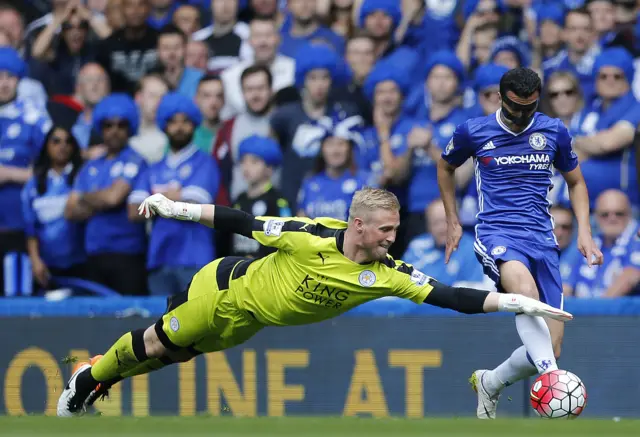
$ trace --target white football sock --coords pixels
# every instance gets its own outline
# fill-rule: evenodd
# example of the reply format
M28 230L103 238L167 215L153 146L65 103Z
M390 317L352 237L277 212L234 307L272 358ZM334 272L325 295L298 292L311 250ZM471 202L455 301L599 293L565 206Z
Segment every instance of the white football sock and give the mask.
M516 325L518 333L528 353L540 374L558 369L554 355L550 332L546 323L542 317L520 314L516 316Z
M525 378L536 374L538 369L530 362L527 356L527 351L525 346L521 346L513 352L511 356L497 367L484 374L482 383L487 391L491 396L499 392L505 387Z

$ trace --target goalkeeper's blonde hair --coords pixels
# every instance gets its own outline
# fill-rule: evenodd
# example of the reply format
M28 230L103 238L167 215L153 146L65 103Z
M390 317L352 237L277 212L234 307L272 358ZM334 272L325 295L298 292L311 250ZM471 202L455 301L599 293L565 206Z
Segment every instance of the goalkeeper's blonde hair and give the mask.
M379 188L366 187L355 192L349 210L349 222L351 222L357 217L361 218L368 217L369 213L377 210L400 211L400 204L396 196L389 191Z

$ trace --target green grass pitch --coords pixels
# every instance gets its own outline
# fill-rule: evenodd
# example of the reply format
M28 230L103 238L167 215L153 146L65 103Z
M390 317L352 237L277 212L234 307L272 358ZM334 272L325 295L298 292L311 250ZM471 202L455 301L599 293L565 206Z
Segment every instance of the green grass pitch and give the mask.
M503 436L518 437L591 437L640 436L640 420L579 420L574 421L531 419L505 419L488 422L471 419L426 419L422 420L402 419L336 418L246 418L194 417L153 417L143 418L121 417L86 417L74 419L61 419L53 417L26 416L22 417L0 417L0 436L5 437L25 437L29 436L48 437L86 436L97 437L118 436L127 437L182 437L186 436L207 437L304 437L449 437L499 437Z

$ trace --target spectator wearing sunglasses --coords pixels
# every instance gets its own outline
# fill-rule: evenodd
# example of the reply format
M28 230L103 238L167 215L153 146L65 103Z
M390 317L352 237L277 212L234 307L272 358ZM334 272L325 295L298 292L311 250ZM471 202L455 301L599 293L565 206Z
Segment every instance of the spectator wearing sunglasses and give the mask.
M84 273L85 254L83 229L78 223L69 221L64 216L64 209L76 176L82 164L82 159L79 144L67 128L56 126L49 131L44 141L44 145L34 166L34 175L27 183L22 193L22 208L26 224L27 248L34 278L39 286L45 289L53 289L56 285L52 277L82 277Z
M63 14L53 15L52 20L37 37L33 44L31 52L33 59L31 66L36 78L42 82L50 94L59 94L68 95L73 94L76 80L81 67L86 63L95 60L95 49L90 41L89 34L91 30L100 37L105 37L110 34L110 30L103 19L94 18L89 10L81 4L70 1Z
M604 256L604 263L599 266L595 265L589 268L583 256L576 257L578 261L574 266L569 277L563 285L565 295L572 295L582 298L591 298L602 297L613 298L634 294L640 279L640 242L634 238L638 228L638 223L632 219L630 202L625 193L618 190L606 190L596 200L595 217L600 232L594 236L594 240L600 248Z
M584 105L584 101L579 81L576 75L569 71L558 71L551 74L544 85L541 97L540 112L554 118L559 118L568 129L571 129L572 123L576 125L580 112ZM554 186L549 194L549 198L553 204L558 202L560 197L564 206L568 206L568 193L565 189L566 185L561 174L556 170L553 176Z
M602 52L595 61L594 68L596 98L582 110L572 132L575 136L574 149L581 161L581 168L588 186L592 207L597 197L607 189L618 189L625 192L634 206L639 205L638 192L638 183L635 168L635 149L633 143L640 120L640 105L631 91L631 85L634 75L633 59L627 51L621 48L611 48Z
M132 99L124 94L113 94L103 99L96 107L93 113L94 129L101 131L107 154L96 159L88 161L82 168L77 177L65 208L65 217L70 220L86 223L85 239L88 273L91 280L108 287L122 294L131 295L146 294L146 276L145 255L146 243L144 223L133 223L128 220L126 200L141 173L146 170L145 160L128 145L131 137L136 133L140 120L137 108Z
M541 100L541 111L550 117L559 118L567 128L570 128L572 120L580 111L584 105L584 101L578 78L573 73L566 71L559 71L553 73L547 80L543 88Z

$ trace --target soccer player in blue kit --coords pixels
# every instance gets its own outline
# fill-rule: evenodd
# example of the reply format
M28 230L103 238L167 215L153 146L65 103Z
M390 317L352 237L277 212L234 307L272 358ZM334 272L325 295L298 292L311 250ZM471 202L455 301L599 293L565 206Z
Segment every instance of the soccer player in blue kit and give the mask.
M553 167L561 172L568 186L571 202L578 224L578 248L590 266L602 264L603 256L593 240L590 229L588 192L575 154L572 149L572 139L562 122L537 112L541 86L540 78L532 69L516 68L504 74L500 82L501 107L495 114L469 120L457 127L438 164L438 181L447 216L448 234L445 256L446 262L459 244L462 234L456 206L454 171L470 157L474 157L479 209L474 248L476 255L486 274L494 280L500 292L524 294L560 309L563 305L561 276L559 266L559 251L553 231L553 221L547 196L552 186ZM516 317L516 327L523 344L505 361L493 370L476 370L469 380L478 396L477 417L483 419L495 419L499 395L503 388L531 375L556 370L564 329L564 323L518 313Z

